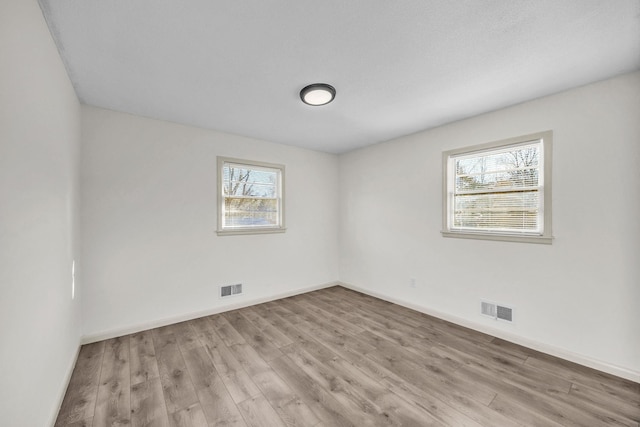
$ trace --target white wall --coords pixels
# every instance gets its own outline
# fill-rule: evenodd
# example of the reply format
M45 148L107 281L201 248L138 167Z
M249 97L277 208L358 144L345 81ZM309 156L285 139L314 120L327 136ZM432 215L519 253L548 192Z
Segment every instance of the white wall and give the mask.
M640 381L640 178L640 73L634 73L345 154L340 157L340 190L341 281L379 295L531 345ZM442 219L442 151L551 129L554 133L553 164L553 245L543 245L445 238L440 235ZM481 297L515 307L515 324L499 323L478 315ZM417 289L408 287L412 277L417 279Z
M227 134L83 106L82 111L83 146L81 154L82 239L85 292L83 296L84 332L88 340L136 329L168 320L221 309L226 306L275 296L333 282L338 278L337 202L338 166L337 156ZM218 155L283 164L286 168L285 192L286 234L217 236L216 159ZM240 283L245 285L245 295L223 300L218 299L219 285Z
M0 3L0 340L0 426L46 426L54 421L78 347L80 338L80 307L79 296L71 300L71 265L76 251L74 226L76 215L77 150L80 136L80 107L36 0L7 0Z

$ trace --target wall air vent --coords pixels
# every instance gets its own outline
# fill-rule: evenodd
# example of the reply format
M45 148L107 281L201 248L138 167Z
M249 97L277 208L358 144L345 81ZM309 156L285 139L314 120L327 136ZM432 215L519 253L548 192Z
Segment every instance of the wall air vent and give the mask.
M481 314L492 318L495 320L507 321L508 322L513 322L513 308L507 306L501 305L491 302L485 301L481 301Z
M513 309L509 307L501 306L497 306L497 313L496 315L497 319L506 321L511 322L513 321Z
M494 318L496 317L496 305L488 302L482 301L481 304L481 314Z
M220 296L221 298L228 297L240 294L242 294L242 284L234 284L236 285L231 285L221 286L220 289Z

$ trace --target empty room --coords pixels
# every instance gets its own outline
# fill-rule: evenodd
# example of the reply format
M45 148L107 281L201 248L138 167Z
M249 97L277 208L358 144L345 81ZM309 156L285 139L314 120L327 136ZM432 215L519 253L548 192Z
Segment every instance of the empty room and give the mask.
M636 426L640 425L640 0L464 0L352 1L2 0L0 10L0 427L112 426Z

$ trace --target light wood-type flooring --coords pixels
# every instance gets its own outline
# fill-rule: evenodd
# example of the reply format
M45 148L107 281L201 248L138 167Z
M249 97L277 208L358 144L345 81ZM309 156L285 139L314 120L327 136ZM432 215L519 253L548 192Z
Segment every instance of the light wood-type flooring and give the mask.
M341 287L334 287L83 346L55 426L312 426L319 427L342 426L637 426L640 419L640 384L592 370Z

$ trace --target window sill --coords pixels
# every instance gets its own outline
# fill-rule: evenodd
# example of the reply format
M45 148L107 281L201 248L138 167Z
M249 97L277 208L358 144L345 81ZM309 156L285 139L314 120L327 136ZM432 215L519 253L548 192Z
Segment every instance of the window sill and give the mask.
M279 228L265 228L257 229L259 228L251 229L245 229L221 230L217 230L216 232L218 236L239 235L267 234L279 233L283 233L287 230L284 226Z
M441 231L442 237L458 238L482 240L504 241L525 243L546 244L552 244L553 237L547 236L520 235L502 234L478 233L445 231Z

